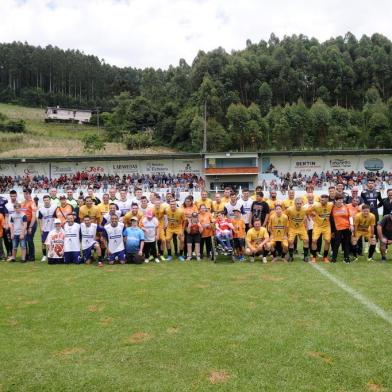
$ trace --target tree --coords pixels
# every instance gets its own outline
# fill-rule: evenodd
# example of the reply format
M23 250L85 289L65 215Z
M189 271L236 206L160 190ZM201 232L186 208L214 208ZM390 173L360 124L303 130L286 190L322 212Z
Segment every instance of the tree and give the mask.
M264 82L260 85L259 92L259 99L261 112L262 116L265 116L270 111L272 100L272 91L268 83Z
M89 153L95 153L96 151L100 151L105 149L105 143L102 137L99 136L95 134L88 134L83 136L82 140L84 147L84 152Z
M328 136L329 127L331 119L330 111L327 105L320 99L312 105L310 112L312 119L314 134L313 138L314 142L325 147Z

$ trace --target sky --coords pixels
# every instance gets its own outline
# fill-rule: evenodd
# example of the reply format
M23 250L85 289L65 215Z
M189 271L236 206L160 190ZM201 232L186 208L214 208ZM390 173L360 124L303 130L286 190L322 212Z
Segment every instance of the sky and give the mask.
M170 65L177 65L183 57L190 65L199 50L208 51L222 46L226 51L244 49L247 38L255 43L268 39L272 31L278 36L301 34L323 41L350 31L359 38L364 34L371 35L376 32L392 38L392 24L389 19L392 14L392 2L388 0L365 1L361 0L307 0L111 0L0 0L0 42L25 41L33 45L45 46L50 44L65 49L78 49L87 54L93 54L113 65L143 68L150 67L166 69Z

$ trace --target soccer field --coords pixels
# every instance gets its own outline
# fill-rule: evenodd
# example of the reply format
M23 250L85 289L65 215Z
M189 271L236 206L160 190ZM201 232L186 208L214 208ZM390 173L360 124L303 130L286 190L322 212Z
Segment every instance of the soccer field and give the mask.
M203 262L105 266L101 269L87 265L51 266L39 262L24 264L0 263L0 391L318 391L392 391L391 335L392 311L391 264L370 264L362 258L358 263L312 266L297 259L291 264ZM330 273L326 277L319 269Z

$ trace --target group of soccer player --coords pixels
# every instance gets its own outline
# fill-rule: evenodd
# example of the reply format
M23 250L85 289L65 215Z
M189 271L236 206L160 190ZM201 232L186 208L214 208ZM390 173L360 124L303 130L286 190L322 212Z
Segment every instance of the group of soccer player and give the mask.
M215 261L218 253L231 257L234 262L248 259L252 262L259 259L264 263L281 260L292 263L302 241L303 261L316 263L319 257L325 262L336 262L340 247L342 247L344 263L349 263L363 253L363 239L368 246L368 260L372 260L379 241L382 261L386 260L387 247L392 241L392 190L388 190L385 200L374 187L374 182L370 179L365 190L360 194L357 188L352 188L349 195L345 193L343 184L329 187L329 194L315 195L311 187L303 197L296 197L294 190L289 190L287 200L278 200L276 191L270 191L269 196L265 198L260 186L252 196L247 188L238 194L227 186L223 194L215 193L213 201L204 190L195 201L191 193L180 203L172 192L143 194L142 190L137 188L132 195L125 189L112 188L102 196L102 201L95 196L93 189L89 189L87 195L74 200L72 188L59 197L55 188L51 189L38 205L32 198L30 189L24 189L23 199L14 191L10 191L9 200L0 197L0 257L14 263L19 247L22 262L35 261L34 235L39 226L41 234L43 260L51 264L89 264L96 260L99 267L106 263L134 263L170 261L175 257L181 261L207 258ZM383 218L379 219L378 210L383 206Z

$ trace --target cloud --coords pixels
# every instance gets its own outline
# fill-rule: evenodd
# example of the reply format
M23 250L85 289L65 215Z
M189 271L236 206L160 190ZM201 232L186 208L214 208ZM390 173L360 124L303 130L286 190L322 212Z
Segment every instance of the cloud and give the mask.
M58 46L64 49L78 49L86 53L96 55L109 63L121 66L166 68L171 64L177 65L180 58L185 58L190 64L199 50L207 51L222 46L228 51L244 48L247 38L257 43L262 39L267 40L272 32L279 36L303 33L317 38L321 41L351 31L359 38L362 34L370 35L376 32L392 37L392 27L389 20L392 9L392 4L385 0L379 0L376 7L367 1L315 0L311 2L303 0L277 0L273 1L259 0L245 0L241 2L232 0L47 0L0 0L0 13L2 20L0 27L0 42L26 41L31 44L44 46L49 44Z

